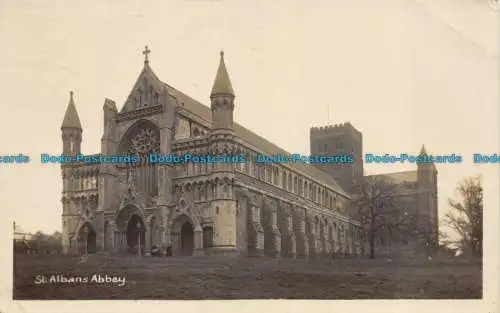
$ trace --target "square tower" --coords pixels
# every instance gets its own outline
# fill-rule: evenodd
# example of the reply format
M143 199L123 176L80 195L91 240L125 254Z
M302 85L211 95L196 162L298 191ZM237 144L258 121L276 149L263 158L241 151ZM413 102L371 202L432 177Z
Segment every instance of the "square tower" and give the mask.
M347 155L352 156L352 164L315 164L315 166L325 171L335 178L339 185L347 191L352 193L356 193L358 187L362 184L363 178L362 141L362 134L348 122L343 124L333 125L322 127L314 127L310 129L310 147L311 155L320 156Z

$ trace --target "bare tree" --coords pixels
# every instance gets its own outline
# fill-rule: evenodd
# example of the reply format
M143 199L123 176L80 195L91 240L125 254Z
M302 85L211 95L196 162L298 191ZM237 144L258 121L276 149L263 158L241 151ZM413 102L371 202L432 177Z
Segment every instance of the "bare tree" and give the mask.
M457 191L461 199L459 202L452 199L447 200L452 210L445 215L444 224L458 235L458 239L452 239L447 234L443 234L443 244L455 246L465 253L477 256L482 256L483 222L483 190L480 176L465 179L458 184Z
M356 202L358 210L357 219L361 222L362 234L362 241L369 244L369 258L375 259L375 252L376 238L381 231L388 234L390 238L396 231L402 231L403 226L407 226L406 223L409 219L408 213L403 209L400 201L397 195L396 185L384 180L373 177L367 180L361 189L361 193Z

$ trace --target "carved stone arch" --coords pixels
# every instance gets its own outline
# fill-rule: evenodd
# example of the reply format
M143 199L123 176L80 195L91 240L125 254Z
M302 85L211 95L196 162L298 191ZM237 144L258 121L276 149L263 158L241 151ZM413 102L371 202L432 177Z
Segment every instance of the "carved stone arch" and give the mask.
M93 253L97 252L97 237L96 228L92 221L85 219L80 219L74 233L76 236L78 242L76 247L79 249L79 253Z
M78 234L81 230L83 226L87 224L88 225L93 226L91 227L95 230L96 229L94 223L89 219L83 216L82 216L77 224L77 226L75 230L75 233Z
M119 153L152 153L159 153L159 147L160 133L158 125L151 121L146 119L140 119L131 125L125 132L120 139L119 148ZM146 140L150 140L150 142L146 142Z
M114 215L113 220L116 221L117 228L120 229L125 230L126 224L132 215L136 215L140 217L144 222L146 219L145 210L146 208L144 204L134 199L123 204L120 208Z
M194 224L193 227L201 227L201 223L203 218L198 206L188 197L183 196L178 200L176 209L171 211L170 216L168 220L168 229L172 229L172 225L176 222L177 218L183 215L185 215L191 219Z
M222 185L222 181L219 177L215 177L213 181L212 180L212 185L214 189L215 192L218 188Z

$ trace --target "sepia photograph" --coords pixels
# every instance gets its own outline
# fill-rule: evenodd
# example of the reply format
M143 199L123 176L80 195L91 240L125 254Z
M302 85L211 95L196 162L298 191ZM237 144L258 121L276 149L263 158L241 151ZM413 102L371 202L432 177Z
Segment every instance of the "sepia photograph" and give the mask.
M211 0L145 1L26 1L0 0L0 196L4 207L0 312L89 312L92 307L109 313L135 309L191 312L228 310L288 312L373 311L500 312L499 213L500 128L498 0L447 0L215 1Z

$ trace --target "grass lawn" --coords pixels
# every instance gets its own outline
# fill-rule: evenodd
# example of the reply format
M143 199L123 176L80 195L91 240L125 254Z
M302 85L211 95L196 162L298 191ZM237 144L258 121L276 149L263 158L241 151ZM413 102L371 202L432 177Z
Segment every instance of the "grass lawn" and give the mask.
M188 299L396 299L482 299L482 277L481 262L457 259L441 261L436 260L390 261L385 259L367 260L353 259L314 261L260 258L205 258L183 257L167 258L101 255L90 255L86 262L79 264L79 258L74 256L32 255L16 255L14 262L14 287L13 296L14 300L31 299L167 299L175 300ZM91 277L95 274L126 277L125 285L87 283L73 284L53 283L35 284L37 275L49 276L58 274L67 277Z

